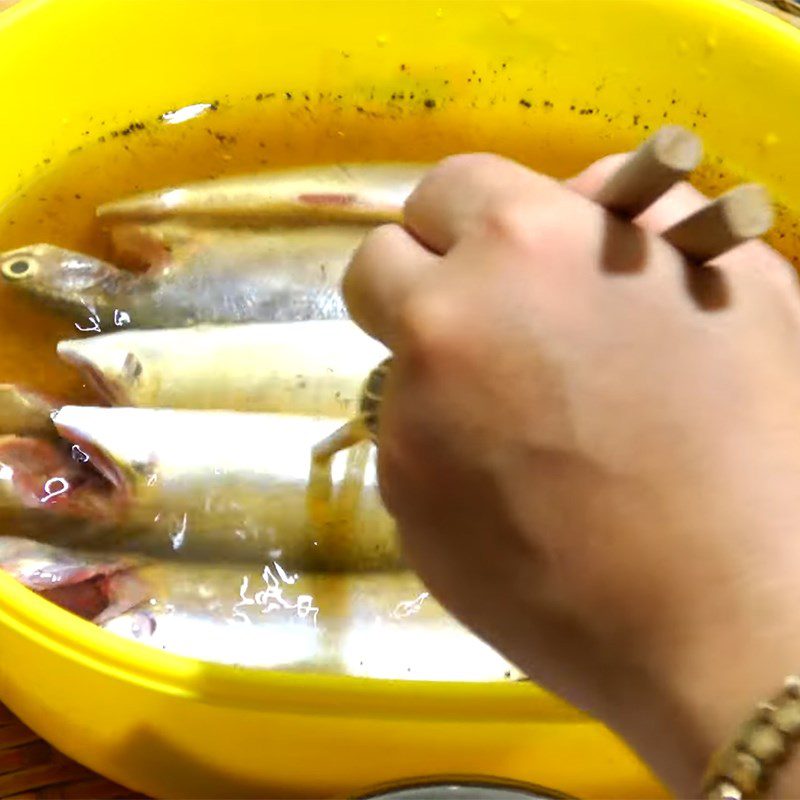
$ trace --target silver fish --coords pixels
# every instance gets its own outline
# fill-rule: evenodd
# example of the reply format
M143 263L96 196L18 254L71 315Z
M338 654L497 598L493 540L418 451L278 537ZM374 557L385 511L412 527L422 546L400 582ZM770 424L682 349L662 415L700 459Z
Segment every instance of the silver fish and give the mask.
M374 446L367 442L333 461L332 497L321 515L313 512L307 492L312 445L339 427L341 420L303 416L236 412L65 406L53 418L60 434L83 450L114 485L125 506L117 520L122 529L132 532L125 539L125 547L134 552L196 560L260 563L279 558L288 568L331 570L394 569L401 563L400 550L393 521L381 503L377 484Z
M256 570L211 566L200 569L178 564L157 564L137 571L137 578L150 588L150 599L138 608L103 624L107 631L166 651L206 661L242 666L384 679L486 682L521 679L520 671L453 619L430 595L418 578L411 572L349 575L322 575L289 571L278 561Z
M97 209L98 218L110 224L118 221L180 219L228 227L273 225L297 222L301 224L343 222L371 225L401 221L403 204L429 168L425 163L388 163L318 165L269 171L258 174L224 178L167 188L108 203Z
M92 332L115 331L124 328L169 328L209 323L213 324L318 319L343 319L348 317L340 289L343 274L366 229L356 226L309 228L217 238L206 247L191 250L191 258L181 261L174 259L139 275L98 259L43 243L0 254L0 277L10 286L34 296L60 312L70 315L79 330Z
M130 331L60 342L57 353L66 361L78 367L105 401L122 406L259 411L346 417L355 411L362 382L372 367L388 355L387 349L348 320L209 326L153 331Z

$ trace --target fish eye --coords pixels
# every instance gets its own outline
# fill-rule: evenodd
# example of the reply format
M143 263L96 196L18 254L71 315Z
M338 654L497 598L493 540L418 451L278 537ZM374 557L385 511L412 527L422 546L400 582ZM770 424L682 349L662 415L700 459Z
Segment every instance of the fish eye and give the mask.
M9 259L2 263L0 270L5 278L9 280L22 280L31 277L38 270L38 262L30 256L22 256Z

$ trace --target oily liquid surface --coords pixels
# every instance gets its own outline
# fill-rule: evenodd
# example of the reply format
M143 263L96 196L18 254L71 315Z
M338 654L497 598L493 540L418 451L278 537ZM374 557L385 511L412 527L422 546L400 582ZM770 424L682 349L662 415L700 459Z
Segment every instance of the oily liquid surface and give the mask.
M448 123L446 117L425 112L401 115L365 113L365 109L338 104L310 106L301 98L261 96L235 105L215 105L181 124L168 124L159 119L138 121L116 131L96 120L85 145L57 163L42 163L38 178L0 207L0 251L43 241L110 259L107 240L93 213L104 202L148 190L227 175L247 173L300 164L384 160L406 160L432 162L451 152L493 150L561 178L573 174L605 152L603 143L577 137L543 145L532 140L530 129L506 130L500 138L496 132ZM87 401L93 398L76 373L57 359L54 346L59 339L80 335L73 320L62 319L6 286L0 285L0 381L19 383L62 396L66 401ZM768 239L800 266L800 244L796 217L779 208L778 223ZM698 187L715 195L738 181L708 163L695 175Z
M215 104L179 125L157 120L136 121L115 130L99 121L87 135L86 144L61 160L39 164L39 176L0 206L0 251L45 242L113 261L106 235L95 219L95 209L104 202L144 191L213 178L302 164L392 160L431 162L453 152L495 151L562 179L609 152L603 140L589 136L535 138L534 128L510 126L502 130L459 124L425 110L409 114L377 114L339 104L292 107L293 97L261 98L231 106ZM463 663L474 664L474 675L499 674L494 654L474 650L458 655L463 638L444 644L435 630L405 634L404 620L422 610L428 594L412 589L395 608L372 609L381 626L354 621L359 602L381 597L382 588L369 584L353 595L346 582L315 583L313 577L285 577L276 563L259 574L206 571L207 586L198 566L189 571L189 588L181 599L183 616L151 617L146 608L113 620L111 631L195 658L219 660L218 637L227 631L226 657L242 665L303 668L373 677L450 679L454 662L443 655L451 651L464 678ZM79 336L76 320L61 317L0 281L0 382L11 382L47 392L65 402L92 403L98 400L74 370L57 359L56 344L61 339ZM317 615L325 624L347 619L350 633L343 648L295 654L298 621L305 636L316 626ZM796 219L782 209L770 241L800 265L800 243ZM710 160L695 176L698 187L714 196L739 181ZM270 629L274 660L264 660L262 628L268 610L273 621L275 608L287 618L285 630L278 624ZM240 626L216 626L205 651L191 615L201 620L211 616ZM138 576L159 594L157 572ZM257 641L243 635L252 629L260 635ZM177 590L173 584L167 592L171 599Z

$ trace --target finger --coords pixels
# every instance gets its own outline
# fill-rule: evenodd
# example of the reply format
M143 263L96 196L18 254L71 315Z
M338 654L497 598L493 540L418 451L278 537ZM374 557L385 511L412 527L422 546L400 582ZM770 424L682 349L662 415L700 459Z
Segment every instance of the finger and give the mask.
M594 199L598 194L602 186L618 171L631 155L630 153L617 153L602 158L594 162L578 174L564 181L565 186L590 199Z
M636 218L636 223L642 227L657 234L661 234L709 204L709 198L687 182L681 182L667 192L645 211ZM784 287L796 290L797 276L791 265L778 253L762 241L750 241L715 259L714 264L730 269L752 269L752 264L758 264L757 269L766 271ZM610 155L594 163L581 173L565 182L565 186L590 199L594 199L601 188L626 160L628 153Z
M751 183L738 186L706 204L702 209L678 222L665 231L662 236L694 263L701 264L712 261L746 242L757 239L769 230L774 221L774 211L768 194L761 184Z
M390 224L373 229L365 238L353 257L343 279L343 295L351 317L361 328L391 349L396 317L408 294L439 262L439 257L429 252L406 231L398 225Z
M404 224L425 246L435 253L445 254L464 236L479 227L490 213L507 201L521 194L553 185L553 180L534 172L513 161L491 154L471 154L448 157L431 170L406 201L404 212Z
M702 143L696 135L679 126L664 127L648 138L633 152L628 154L624 161L607 179L594 196L597 202L613 213L630 218L636 217L673 186L684 179L699 163L702 156Z
M710 199L685 181L675 185L635 219L643 227L656 233L662 233L706 206ZM565 185L590 199L595 199L609 180L625 163L630 154L617 154L600 159L577 176L565 181Z
M711 263L724 268L729 272L756 273L762 274L782 291L797 292L797 274L793 267L782 255L760 239L752 239L714 259ZM688 183L682 183L675 187L638 218L637 223L648 229L661 234L701 209L708 207L710 199Z

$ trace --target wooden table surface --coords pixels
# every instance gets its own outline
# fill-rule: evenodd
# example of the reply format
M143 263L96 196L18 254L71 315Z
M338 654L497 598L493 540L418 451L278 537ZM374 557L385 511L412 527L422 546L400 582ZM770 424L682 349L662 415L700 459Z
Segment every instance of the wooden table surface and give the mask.
M68 759L38 737L11 714L4 706L0 705L0 798L12 798L16 800L60 799L67 800L109 800L113 798L133 798L144 800L143 796L115 784ZM759 0L746 0L799 26L800 18ZM0 11L13 5L18 0L0 0ZM785 0L784 7L789 9L793 6L789 0Z
M50 746L13 716L4 706L0 705L0 798L10 798L30 800L48 798L70 800L110 800L114 798L140 798L144 797L112 783L70 760Z

